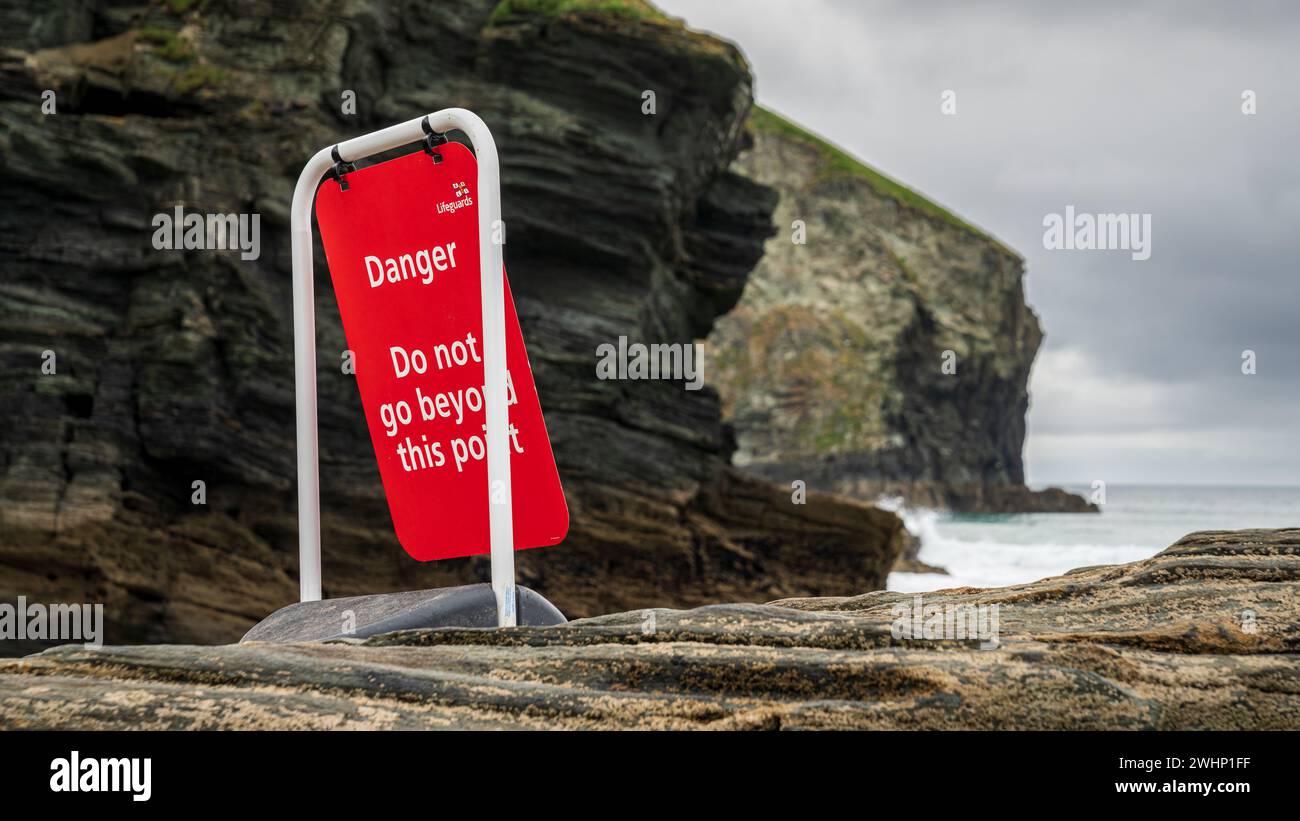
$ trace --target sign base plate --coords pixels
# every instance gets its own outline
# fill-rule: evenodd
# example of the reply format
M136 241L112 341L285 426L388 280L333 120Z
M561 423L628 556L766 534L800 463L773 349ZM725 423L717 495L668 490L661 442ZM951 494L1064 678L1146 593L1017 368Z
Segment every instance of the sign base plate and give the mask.
M497 605L492 585L485 583L454 587L330 599L294 603L280 609L257 624L241 639L240 643L257 641L275 643L316 642L348 638L363 638L399 630L459 627L497 627ZM544 597L528 588L517 586L518 626L550 626L568 622L562 613Z

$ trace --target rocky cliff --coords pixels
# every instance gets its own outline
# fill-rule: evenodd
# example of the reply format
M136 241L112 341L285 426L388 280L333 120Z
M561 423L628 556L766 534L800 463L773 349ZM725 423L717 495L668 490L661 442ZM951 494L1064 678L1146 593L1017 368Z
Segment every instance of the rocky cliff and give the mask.
M769 233L776 194L729 167L744 143L752 90L749 69L738 50L633 3L426 2L24 3L0 1L0 172L7 183L0 218L0 599L106 602L110 641L227 642L297 595L293 383L287 213L297 172L313 152L340 139L450 105L475 109L492 128L502 155L509 272L573 522L564 546L520 554L519 577L574 617L634 607L856 592L880 586L898 548L899 520L864 504L817 493L795 506L788 489L735 472L716 391L685 391L680 383L599 381L595 375L596 347L621 335L650 342L687 342L708 335L715 317L734 305ZM316 249L325 594L333 596L485 580L484 559L417 564L394 541L352 376L339 367L344 341L322 253ZM202 213L260 213L261 257L248 262L231 253L157 251L150 245L152 216L178 206ZM643 114L644 90L656 91L656 112ZM195 481L205 482L206 504L193 504ZM355 115L342 109L346 91L355 94ZM57 110L41 113L49 90Z
M1039 582L1000 589L959 589L924 595L923 608L997 608L997 642L956 637L896 636L896 619L910 619L913 596L893 593L616 614L545 628L415 631L333 644L63 648L0 664L0 729L424 728L925 729L1300 729L1300 530L1194 533L1153 558L1128 565L1085 568Z
M710 379L722 393L726 418L735 425L738 443L735 463L754 473L787 483L800 478L811 486L867 498L897 494L913 504L979 511L1088 510L1084 500L1062 492L1034 493L1025 489L1022 457L1029 372L1043 333L1022 292L1023 260L1011 250L949 212L770 111L756 108L751 117L753 144L735 163L736 173L778 192L776 227L737 307L718 322L709 338Z

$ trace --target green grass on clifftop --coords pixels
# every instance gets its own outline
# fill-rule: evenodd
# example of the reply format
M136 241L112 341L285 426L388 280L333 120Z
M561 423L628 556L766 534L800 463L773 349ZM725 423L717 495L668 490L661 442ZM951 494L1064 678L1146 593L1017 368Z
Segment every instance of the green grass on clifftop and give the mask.
M529 15L558 16L569 12L580 11L598 11L640 20L652 19L661 20L668 19L662 12L644 0L502 0L493 11L488 20L488 26L500 23L514 15Z
M689 28L683 19L666 14L647 0L501 0L489 16L485 28L504 27L513 22L556 18L585 13L638 24L648 24L661 34L666 30L674 36L660 42L671 42L675 56L682 56L684 51L695 51L707 57L721 57L729 61L738 61L748 73L750 69L739 50L729 42L706 33ZM703 70L713 70L714 66L706 65Z
M818 175L826 178L840 176L848 176L864 180L879 194L890 197L905 206L944 221L994 243L1011 253L1016 253L985 232L961 219L950 211L862 162L838 147L765 107L756 105L752 108L750 120L756 132L774 134L809 145L821 154L823 163Z

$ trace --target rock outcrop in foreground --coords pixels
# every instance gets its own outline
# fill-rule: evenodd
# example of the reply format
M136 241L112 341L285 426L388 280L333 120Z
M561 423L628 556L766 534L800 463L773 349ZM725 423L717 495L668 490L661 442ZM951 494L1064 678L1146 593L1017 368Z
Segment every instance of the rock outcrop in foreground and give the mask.
M718 605L683 611L635 611L546 628L428 631L389 634L358 643L278 646L63 648L0 664L0 728L708 728L712 729L873 728L1161 729L1300 728L1300 529L1194 533L1151 559L1121 566L1087 568L1031 584L999 589L957 589L925 595L927 605L999 605L1001 645L983 650L973 641L898 640L890 636L894 606L913 597L879 591L856 597L786 600L767 605Z

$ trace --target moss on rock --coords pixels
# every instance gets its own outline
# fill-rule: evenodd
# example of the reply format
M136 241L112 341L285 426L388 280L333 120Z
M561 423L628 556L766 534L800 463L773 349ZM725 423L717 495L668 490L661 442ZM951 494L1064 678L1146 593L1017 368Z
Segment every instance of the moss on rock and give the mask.
M488 26L498 25L515 16L528 15L537 15L553 17L573 12L601 12L639 20L670 20L663 12L644 0L502 0L493 11L488 20Z

